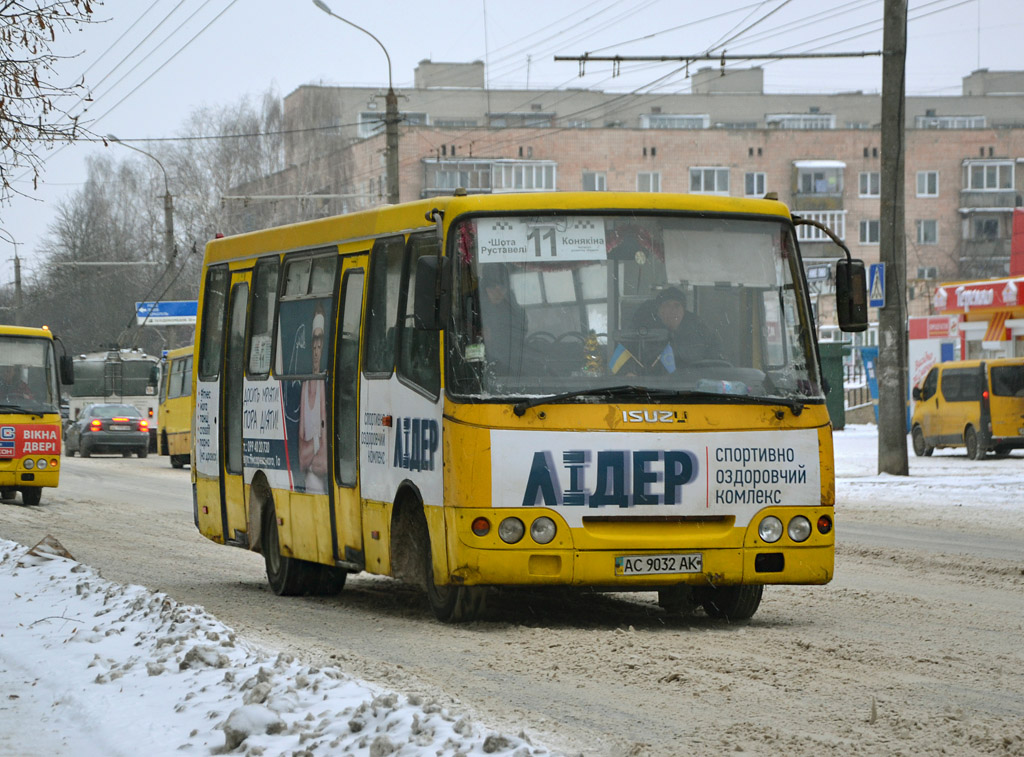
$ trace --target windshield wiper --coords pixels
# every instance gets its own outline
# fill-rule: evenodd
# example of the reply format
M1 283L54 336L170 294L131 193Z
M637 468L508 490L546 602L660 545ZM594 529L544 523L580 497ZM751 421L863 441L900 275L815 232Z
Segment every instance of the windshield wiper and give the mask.
M635 385L621 385L606 387L597 387L538 397L522 401L513 406L514 415L522 416L526 410L539 405L582 396L594 396L603 397L621 394L642 395L649 397L662 397L675 395L677 393L664 390L651 389Z
M608 397L618 395L632 395L651 399L655 398L704 399L714 398L716 402L742 404L780 404L788 407L795 416L800 415L804 409L805 403L799 401L775 397L770 398L757 396L688 390L682 391L650 388L636 385L621 385L608 387L598 387L533 398L519 402L513 406L513 411L516 416L522 416L530 408L567 399L584 396Z

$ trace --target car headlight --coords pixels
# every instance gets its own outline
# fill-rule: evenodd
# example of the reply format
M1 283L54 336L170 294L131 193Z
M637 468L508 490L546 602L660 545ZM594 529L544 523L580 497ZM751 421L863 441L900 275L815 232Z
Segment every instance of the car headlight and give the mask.
M525 533L525 527L523 523L520 519L513 517L503 519L499 525L498 532L499 537L505 542L510 544L514 544L520 541L523 537Z
M24 466L25 468L30 470L34 468L35 463L33 459L25 459L24 462Z
M553 540L556 534L557 530L556 524L551 518L544 516L533 521L530 529L531 537L539 544L548 544Z
M767 543L773 543L779 540L783 533L783 525L780 519L774 516L766 516L760 523L758 527L758 533L761 539Z
M788 536L795 542L804 542L809 536L812 529L810 521L805 516L796 516L788 523Z

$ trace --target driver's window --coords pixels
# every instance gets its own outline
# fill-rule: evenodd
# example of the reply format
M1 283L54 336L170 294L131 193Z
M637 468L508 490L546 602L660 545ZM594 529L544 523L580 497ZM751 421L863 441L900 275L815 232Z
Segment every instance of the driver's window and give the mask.
M929 399L936 394L938 383L938 369L933 367L927 375L922 385L921 392L921 397L923 401Z

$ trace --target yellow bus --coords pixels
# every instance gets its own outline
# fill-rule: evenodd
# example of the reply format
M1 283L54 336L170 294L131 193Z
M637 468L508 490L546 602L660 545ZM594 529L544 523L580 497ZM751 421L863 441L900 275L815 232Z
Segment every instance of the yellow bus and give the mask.
M61 385L71 385L74 380L71 358L63 353L58 360L54 345L55 339L49 329L0 325L0 497L5 500L12 500L20 490L24 505L39 505L43 487L57 487L59 480L62 431L61 404Z
M189 345L165 352L163 362L163 375L158 416L160 420L160 454L169 456L171 467L181 468L190 462L192 406L191 398L192 382L193 346Z
M480 615L490 586L555 585L658 592L659 602L671 612L702 608L713 617L741 620L757 611L765 584L825 584L834 574L834 474L832 442L808 293L791 214L779 201L674 194L573 192L466 196L461 190L452 195L218 239L206 245L197 330L192 478L196 527L212 541L262 552L271 589L281 595L338 592L348 573L365 571L419 583L441 622L467 621ZM845 329L866 328L864 267L848 253L836 263L837 311Z

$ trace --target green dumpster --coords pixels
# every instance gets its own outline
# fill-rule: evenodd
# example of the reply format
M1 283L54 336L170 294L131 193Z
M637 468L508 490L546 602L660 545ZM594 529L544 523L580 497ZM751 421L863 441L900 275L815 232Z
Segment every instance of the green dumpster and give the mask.
M845 426L845 399L843 357L851 354L851 347L849 343L835 342L818 342L823 376L829 391L826 396L826 403L831 422L834 430L842 430Z

